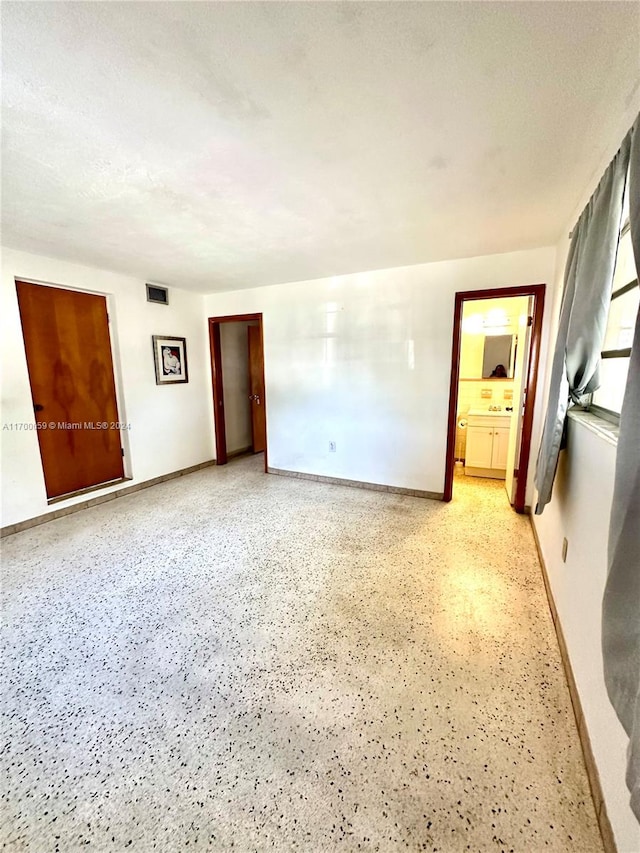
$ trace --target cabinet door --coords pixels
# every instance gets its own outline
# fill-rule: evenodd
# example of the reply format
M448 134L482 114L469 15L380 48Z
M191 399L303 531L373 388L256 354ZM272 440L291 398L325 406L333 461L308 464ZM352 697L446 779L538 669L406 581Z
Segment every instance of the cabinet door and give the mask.
M469 426L467 432L466 452L465 465L471 467L488 468L492 467L492 460L493 428L489 427Z
M492 455L490 467L498 469L506 469L507 464L509 441L509 435L510 431L509 427L502 427L494 429Z

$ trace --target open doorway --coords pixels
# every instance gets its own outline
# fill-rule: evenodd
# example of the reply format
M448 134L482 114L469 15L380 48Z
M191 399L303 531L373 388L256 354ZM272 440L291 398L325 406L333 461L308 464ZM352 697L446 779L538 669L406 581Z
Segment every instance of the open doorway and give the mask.
M262 314L251 314L209 318L209 326L217 465L225 465L229 458L249 453L264 453L264 469L267 469L266 413Z
M543 312L545 285L536 285L457 293L455 299L454 323L444 500L452 500L456 477L474 477L478 483L503 481L507 499L517 512L525 512L527 472L529 461Z

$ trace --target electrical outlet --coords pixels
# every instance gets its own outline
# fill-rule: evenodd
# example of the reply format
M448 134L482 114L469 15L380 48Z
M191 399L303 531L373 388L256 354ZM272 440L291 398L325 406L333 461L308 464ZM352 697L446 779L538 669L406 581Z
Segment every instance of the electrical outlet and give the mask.
M336 444L334 441L330 441L332 442L329 442L329 451L332 452L336 452Z
M562 558L563 562L566 562L567 553L568 549L568 542L567 537L563 538L562 549Z

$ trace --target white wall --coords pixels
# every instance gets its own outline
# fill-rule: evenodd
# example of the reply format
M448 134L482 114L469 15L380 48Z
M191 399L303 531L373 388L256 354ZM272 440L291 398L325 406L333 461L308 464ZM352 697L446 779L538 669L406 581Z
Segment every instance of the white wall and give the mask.
M249 400L248 326L249 322L220 323L220 335L222 366L226 445L227 453L250 448L252 444L251 410Z
M629 796L625 783L627 738L607 697L602 670L601 635L601 608L607 568L607 544L616 451L614 446L579 423L569 420L568 449L562 453L551 504L534 521L568 650L596 763L598 767L605 801L620 853L636 853L640 848L640 828L628 804ZM567 561L563 564L561 556L563 536L568 539Z
M7 424L34 424L34 417L14 279L19 278L100 293L108 296L121 421L131 423L131 430L124 433L125 469L135 483L206 461L214 457L210 368L203 296L171 287L169 307L147 303L144 281L44 257L3 249L1 293L2 365L2 526L10 525L82 501L80 497L48 506L35 430L5 430ZM189 383L162 387L156 385L151 340L153 333L187 337Z
M629 794L625 782L627 737L609 701L605 686L602 667L601 636L602 628L601 611L607 568L607 545L615 466L615 448L603 437L590 432L584 424L569 421L567 449L561 453L552 499L541 515L532 517L564 636L584 715L584 724L588 734L601 781L603 796L619 853L637 853L640 849L640 828L629 806ZM558 247L557 287L552 319L552 344L555 337L560 307L563 272L568 250L568 239L564 236ZM561 560L562 542L565 536L569 543L566 564ZM548 374L545 384L545 408L549 379Z
M601 633L601 606L606 575L609 517L613 488L615 449L603 438L588 431L584 424L570 422L568 448L562 454L552 499L541 516L533 517L580 697L588 732L601 779L606 807L620 853L637 853L640 849L640 828L628 804L629 796L625 783L627 740L608 699L602 674ZM637 114L640 103L640 90L634 99L620 110L620 119L616 127L598 128L589 143L595 152L593 176L567 225L557 248L556 282L554 303L550 320L551 344L555 341L562 291L563 274L569 247L568 235ZM565 535L570 542L566 565L561 559L562 540ZM548 358L544 394L546 407L551 364Z
M263 312L269 465L278 468L436 492L443 492L454 301L455 291L552 282L555 254L553 247L536 250L384 270L212 295L205 299L209 316ZM337 452L329 453L329 441L336 441Z

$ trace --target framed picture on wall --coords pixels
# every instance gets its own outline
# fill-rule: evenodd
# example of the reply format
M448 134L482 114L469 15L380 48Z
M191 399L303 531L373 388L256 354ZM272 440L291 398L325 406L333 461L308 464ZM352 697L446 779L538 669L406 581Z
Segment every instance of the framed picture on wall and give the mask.
M188 383L186 339L181 337L153 335L152 339L156 378L156 384L160 385L182 383Z

